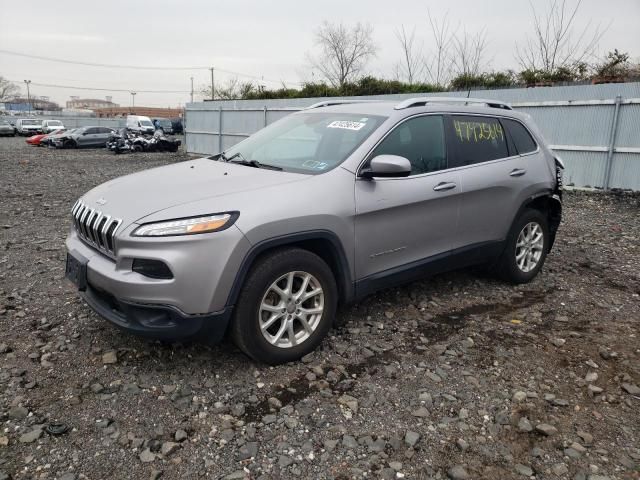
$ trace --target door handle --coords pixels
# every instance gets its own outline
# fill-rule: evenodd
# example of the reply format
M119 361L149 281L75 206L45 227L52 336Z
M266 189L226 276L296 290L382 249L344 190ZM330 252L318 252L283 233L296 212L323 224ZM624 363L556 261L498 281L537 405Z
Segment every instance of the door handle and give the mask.
M433 187L434 192L435 191L444 191L452 189L456 187L456 183L450 182L442 182Z
M525 169L521 169L517 168L515 169L514 169L510 172L510 176L514 177L518 177L523 175L526 174L526 170Z

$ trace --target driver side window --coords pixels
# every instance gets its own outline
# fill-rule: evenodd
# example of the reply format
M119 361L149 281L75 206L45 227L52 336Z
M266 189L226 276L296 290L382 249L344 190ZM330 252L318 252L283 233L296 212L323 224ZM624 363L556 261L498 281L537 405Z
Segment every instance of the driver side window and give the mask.
M396 127L373 151L371 158L382 154L397 155L407 158L411 164L411 175L417 175L442 170L447 168L446 148L443 117L439 115L426 115L407 120Z

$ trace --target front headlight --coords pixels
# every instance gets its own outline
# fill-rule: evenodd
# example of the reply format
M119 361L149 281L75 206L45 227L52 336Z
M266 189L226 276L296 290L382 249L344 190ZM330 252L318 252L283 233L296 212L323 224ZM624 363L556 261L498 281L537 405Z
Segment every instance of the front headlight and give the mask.
M230 227L239 216L239 212L228 212L226 213L214 214L196 217L177 219L166 221L145 224L137 228L132 234L134 236L150 236L148 237L187 235L214 232L223 230Z

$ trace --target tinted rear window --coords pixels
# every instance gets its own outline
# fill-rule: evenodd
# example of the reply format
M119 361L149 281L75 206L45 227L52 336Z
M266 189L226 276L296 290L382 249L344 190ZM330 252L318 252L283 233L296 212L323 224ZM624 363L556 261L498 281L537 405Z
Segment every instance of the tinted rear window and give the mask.
M457 116L452 116L453 136L453 141L456 151L456 166L469 165L509 157L505 134L500 123L497 118L480 116Z
M528 131L521 123L514 120L502 119L503 125L507 132L510 136L514 144L518 154L525 154L536 150L538 146Z

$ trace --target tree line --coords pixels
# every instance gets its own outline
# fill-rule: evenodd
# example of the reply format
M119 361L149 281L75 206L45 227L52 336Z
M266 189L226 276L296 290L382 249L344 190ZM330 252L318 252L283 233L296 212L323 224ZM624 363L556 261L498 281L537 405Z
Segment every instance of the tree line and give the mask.
M428 11L426 25L419 30L428 33L427 43L416 35L416 28L409 29L402 25L395 33L399 54L390 79L386 79L367 74L368 68L378 53L371 25L360 23L351 26L340 23L323 22L315 32L315 50L307 54L307 60L312 68L312 78L302 83L301 88L291 88L283 84L280 88L268 89L256 82L242 82L235 78L216 88L215 97L221 99L258 99L369 95L526 86L545 86L563 82L589 81L595 83L617 82L640 78L640 64L632 62L628 53L616 49L601 57L596 54L598 44L610 25L593 24L591 21L581 28L577 22L582 0L569 4L567 0L548 0L544 12L539 9L541 2L531 3L531 30L524 40L515 44L515 59L519 69L491 70L487 30L469 32L459 24L455 25L447 14L438 19ZM211 98L211 89L203 88L204 97Z

